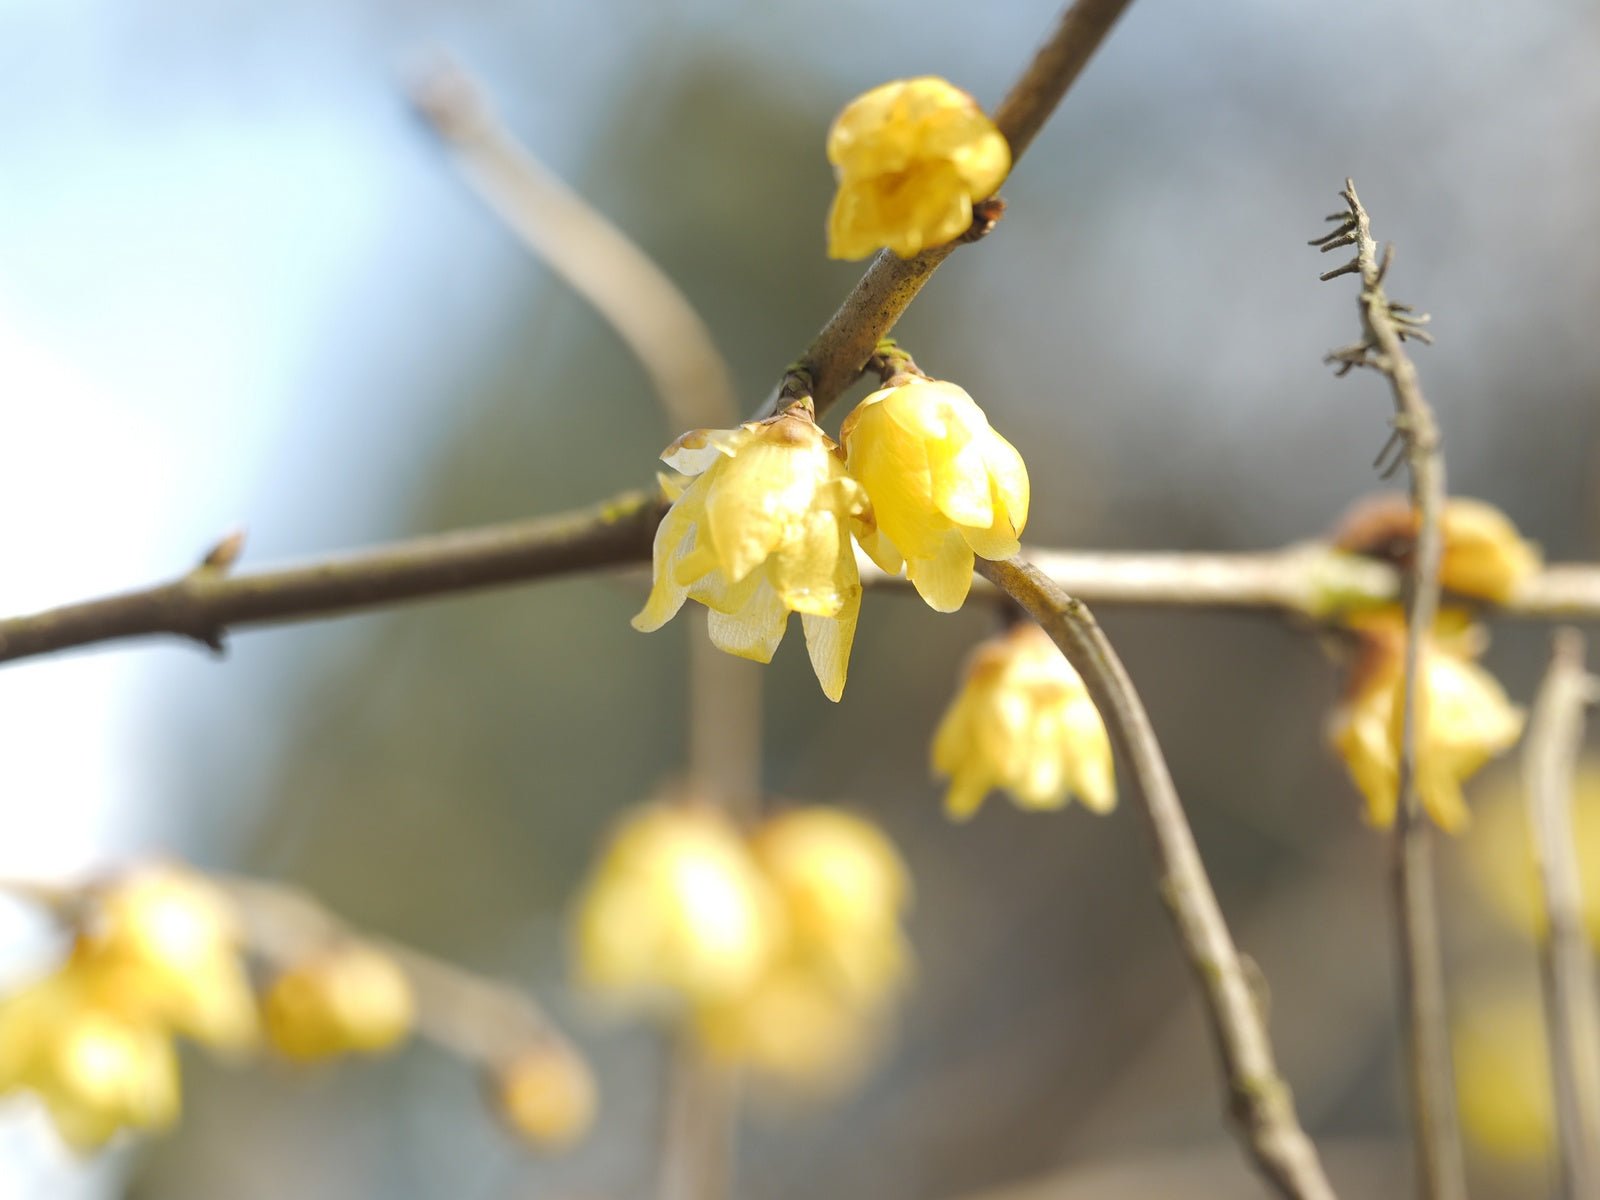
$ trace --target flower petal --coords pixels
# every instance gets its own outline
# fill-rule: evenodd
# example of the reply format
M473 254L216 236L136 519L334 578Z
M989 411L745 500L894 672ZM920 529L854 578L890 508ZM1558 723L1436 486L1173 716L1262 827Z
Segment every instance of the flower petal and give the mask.
M837 616L831 618L802 613L802 623L808 651L815 673L824 693L830 700L839 701L846 682L848 663L859 616L860 592L859 587L846 599Z
M713 610L708 612L708 630L713 644L726 652L762 663L770 662L784 635L788 617L788 611L765 577L761 575L749 601L734 612L726 613Z
M907 559L906 574L924 601L937 611L950 613L960 609L970 591L974 566L973 552L958 533L950 531L945 536L936 555L927 558Z

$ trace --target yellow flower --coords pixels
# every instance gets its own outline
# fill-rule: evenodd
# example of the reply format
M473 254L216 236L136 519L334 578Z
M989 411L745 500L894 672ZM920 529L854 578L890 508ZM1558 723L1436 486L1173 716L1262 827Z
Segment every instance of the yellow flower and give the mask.
M790 612L800 613L811 662L825 694L837 701L842 693L860 606L860 582L850 538L852 525L865 517L868 504L860 486L848 475L838 449L802 408L793 407L778 416L731 430L699 430L682 436L661 455L664 461L692 479L662 521L654 541L654 585L644 609L632 620L635 628L647 632L660 628L691 598L709 607L709 634L720 649L761 662L769 662L783 637Z
M346 944L329 950L276 976L262 1003L267 1034L276 1049L286 1057L301 1061L314 1061L351 1053L376 1053L389 1049L409 1035L415 1021L415 1004L409 979L392 958L372 947Z
M755 857L785 904L793 951L812 960L852 997L873 1004L893 991L906 976L910 957L898 924L910 892L907 869L887 837L870 822L838 808L815 806L785 811L768 820L752 839Z
M1452 1029L1452 1045L1460 1113L1465 1132L1478 1148L1502 1160L1542 1160L1555 1145L1555 1119L1543 1015L1537 996L1530 991L1513 990L1501 985L1478 995L1465 995Z
M745 992L766 968L782 938L781 911L741 837L720 813L709 808L662 804L646 807L628 816L610 841L579 898L574 925L577 972L587 986L622 1003L664 1003L674 1007L714 1001Z
M598 1104L594 1079L586 1064L564 1045L540 1042L493 1069L488 1084L496 1108L513 1131L537 1145L555 1150L575 1143L591 1128Z
M1075 792L1092 811L1110 812L1116 799L1112 752L1106 730L1081 678L1038 625L1025 622L977 647L967 667L965 681L940 723L933 742L932 763L935 773L952 779L945 803L947 814L958 821L973 816L992 787L1007 789L1021 808L1060 809Z
M991 196L1011 169L1009 143L971 97L941 78L924 77L884 84L857 97L837 117L827 137L827 157L834 167L839 187L828 218L829 256L856 260L887 246L903 258L961 236L971 224L973 202Z
M1524 580L1539 570L1542 558L1537 546L1523 539L1510 519L1492 504L1463 497L1449 497L1440 516L1442 550L1439 579L1442 589L1460 596L1476 597L1502 603L1510 599ZM1387 492L1361 500L1342 519L1332 538L1337 548L1409 567L1416 541L1417 517L1407 497Z
M1502 770L1486 781L1476 807L1474 826L1466 846L1473 875L1497 912L1530 935L1544 936L1546 923L1531 840L1524 788L1517 770ZM1579 761L1573 784L1573 843L1583 887L1583 918L1591 942L1600 949L1600 757L1588 756Z
M97 910L78 940L74 958L92 961L102 980L102 989L116 992L112 1005L128 1015L156 1023L222 1051L240 1051L254 1044L258 1030L254 999L240 958L234 914L225 896L201 878L172 866L142 869L102 886Z
M1438 826L1449 832L1460 832L1470 821L1460 785L1493 757L1509 749L1521 735L1524 718L1492 676L1471 660L1473 638L1436 631L1423 648L1419 671L1417 757L1417 788L1422 805ZM1395 609L1372 613L1360 624L1361 656L1351 676L1346 695L1332 715L1328 735L1367 802L1367 818L1372 825L1386 828L1394 823L1398 799L1398 751L1402 722L1404 617Z
M180 1103L177 1061L170 1039L158 1025L127 1018L108 1005L98 991L100 981L75 962L0 1002L0 1094L18 1090L34 1093L45 1106L64 1141L82 1154L99 1148L123 1128L147 1131L167 1128L177 1119Z
M875 526L857 532L863 548L883 570L895 575L902 568L925 601L937 611L956 611L970 590L975 554L991 560L1016 555L1030 505L1027 469L1016 449L991 428L982 410L960 386L943 381L914 379L881 389L866 398L845 421L841 434L850 472L865 489L873 509Z

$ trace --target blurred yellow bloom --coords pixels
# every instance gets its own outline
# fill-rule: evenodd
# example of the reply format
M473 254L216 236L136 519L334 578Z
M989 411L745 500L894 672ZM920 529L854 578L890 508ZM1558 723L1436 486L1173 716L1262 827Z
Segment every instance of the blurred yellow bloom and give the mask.
M1003 788L1026 809L1060 809L1075 792L1091 810L1105 814L1114 807L1116 799L1112 752L1107 732L1082 680L1046 634L1032 622L1024 622L977 647L967 665L965 680L938 727L933 743L932 764L937 775L952 779L945 803L947 814L958 821L972 817L991 788Z
M849 996L865 1003L876 1003L902 983L909 969L909 951L900 930L900 918L909 901L909 879L905 866L887 837L869 822L840 808L815 806L785 811L768 820L752 839L757 860L784 902L792 952L811 961Z
M96 986L100 982L79 963L74 963L0 1001L0 1095L18 1090L34 1093L45 1106L62 1139L82 1154L99 1148L123 1128L148 1131L166 1128L176 1120L180 1105L178 1067L170 1037L157 1025L124 1016L106 1003Z
M735 1002L704 1006L695 1013L693 1029L702 1044L713 1057L742 1065L792 1087L813 1092L835 1092L857 1079L872 1059L883 1015L877 1006L863 1005L806 965L790 965L768 972L749 993Z
M1031 495L1026 467L1019 453L990 426L982 410L960 386L943 381L914 379L881 389L867 397L845 421L841 433L850 472L862 484L871 503L876 526L857 532L863 548L890 575L904 571L925 601L937 611L956 611L970 590L975 555L1000 560L1018 553Z
M240 1051L254 1045L258 1031L255 1003L240 956L234 914L225 896L200 877L174 866L146 867L101 886L97 911L82 933L74 953L77 959L90 960L112 1007L130 1017L155 1023L222 1051Z
M1503 512L1487 502L1461 497L1448 498L1440 518L1442 550L1439 579L1441 587L1451 593L1503 603L1511 598L1525 579L1537 572L1542 564L1539 548L1521 537L1515 526ZM1408 567L1415 547L1417 518L1408 497L1394 493L1385 493L1361 500L1342 519L1332 538L1338 548Z
M565 1046L543 1042L520 1053L493 1070L488 1081L495 1108L515 1132L536 1145L552 1149L564 1148L577 1142L591 1128L598 1105L594 1079L586 1064Z
M580 979L592 989L622 1003L667 1003L671 1008L715 1001L744 993L767 967L783 937L781 910L739 834L718 811L709 808L662 804L643 808L629 815L617 830L580 894L574 924L576 963Z
M829 256L856 260L887 246L903 258L961 236L971 224L973 202L990 196L1004 180L1012 164L1009 143L971 97L941 78L924 77L887 83L858 96L838 115L827 137L827 155L835 170L839 187L828 218Z
M802 408L793 407L778 416L731 430L698 430L680 437L661 456L671 467L693 479L676 499L657 531L654 546L654 582L647 604L632 622L641 632L658 629L675 615L687 598L708 606L710 637L721 650L769 663L784 634L790 612L800 612L810 658L823 691L834 701L841 696L859 612L861 587L851 542L851 526L865 517L868 503L860 486L847 473L838 449Z
M1515 770L1503 770L1486 780L1476 804L1474 825L1466 847L1473 877L1499 913L1527 934L1543 937L1547 923L1541 901L1522 780ZM1574 845L1583 882L1583 917L1591 942L1600 949L1600 757L1591 756L1580 759L1574 781L1573 794Z
M1542 1159L1555 1147L1555 1127L1550 1070L1543 1015L1537 994L1531 991L1463 995L1451 1033L1460 1114L1464 1131L1473 1144L1490 1155L1507 1160Z
M1509 749L1521 735L1525 715L1509 701L1496 679L1471 660L1467 640L1434 633L1423 648L1419 671L1417 757L1417 788L1422 805L1434 822L1447 832L1460 832L1470 821L1460 785L1492 758ZM1332 714L1327 735L1367 802L1367 818L1374 826L1387 827L1394 823L1398 800L1398 753L1403 717L1405 618L1397 609L1370 614L1361 626L1362 652L1345 696Z
M352 1053L376 1053L389 1049L410 1035L415 1019L415 1004L409 979L393 959L375 948L354 943L330 949L277 975L261 1003L269 1041L283 1056L300 1061L315 1061Z

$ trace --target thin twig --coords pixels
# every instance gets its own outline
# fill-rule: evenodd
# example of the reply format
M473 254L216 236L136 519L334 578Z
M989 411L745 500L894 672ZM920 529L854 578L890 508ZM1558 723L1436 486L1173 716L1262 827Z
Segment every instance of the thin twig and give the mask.
M913 299L960 242L960 238L904 260L888 250L882 250L791 370L806 374L819 417L858 378L880 339L887 336ZM1011 146L1013 165L1018 161L1132 0L1079 0L1065 9L1048 41L1041 47L994 114L994 122ZM759 412L763 417L778 411L779 394L776 390Z
M591 304L626 343L644 367L672 425L678 430L732 425L738 410L730 374L704 321L668 276L623 233L553 175L501 125L480 89L461 68L445 60L417 80L410 93L415 109L454 152L461 168L483 199L536 255Z
M1573 787L1576 762L1583 744L1585 708L1600 699L1600 681L1586 672L1584 639L1576 629L1557 629L1551 663L1538 696L1527 733L1524 768L1528 813L1547 927L1541 953L1564 1190L1569 1200L1600 1196L1600 994L1596 988L1595 963L1587 935L1573 815Z
M663 503L644 492L628 492L582 510L405 540L295 566L232 574L201 568L167 583L0 620L0 663L137 638L157 636L178 637L216 648L229 633L242 628L313 620L647 562ZM1268 611L1321 619L1398 600L1401 580L1392 567L1311 542L1270 551L1223 554L1176 552L1074 552L1030 548L1025 553L1061 587L1093 604ZM1600 620L1600 564L1551 564L1525 581L1504 605L1485 607L1489 614L1535 620ZM908 588L865 562L861 578L868 587Z
M1082 677L1121 756L1135 780L1158 866L1160 891L1201 992L1226 1078L1230 1117L1255 1165L1283 1196L1304 1200L1331 1200L1334 1195L1313 1146L1298 1122L1289 1088L1280 1075L1259 1003L1217 902L1149 718L1121 662L1086 606L1061 590L1039 570L1017 558L1002 562L979 561L979 571L1030 612Z
M1421 1195L1429 1200L1463 1200L1466 1189L1449 1043L1442 958L1433 874L1431 833L1422 812L1416 783L1421 661L1439 604L1440 522L1447 488L1437 426L1403 342L1424 319L1389 301L1382 286L1394 253L1390 245L1379 259L1368 216L1348 178L1342 195L1349 209L1334 232L1312 243L1326 250L1354 244L1355 257L1323 278L1356 272L1362 284L1359 296L1362 341L1326 356L1343 374L1356 365L1377 370L1388 379L1395 407L1394 427L1409 471L1412 502L1417 515L1417 535L1406 591L1407 621L1392 874L1396 911L1400 978Z

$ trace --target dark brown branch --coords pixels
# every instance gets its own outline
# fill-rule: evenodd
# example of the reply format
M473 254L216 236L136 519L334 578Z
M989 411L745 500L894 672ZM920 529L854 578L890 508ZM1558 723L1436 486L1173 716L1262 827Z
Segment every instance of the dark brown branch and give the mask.
M1334 1194L1313 1146L1298 1121L1288 1086L1280 1075L1259 1003L1216 899L1149 718L1121 661L1086 606L1060 589L1038 569L1018 558L1002 562L979 561L979 572L1027 609L1083 678L1122 759L1135 780L1158 868L1159 888L1202 995L1227 1084L1229 1115L1255 1165L1282 1195L1300 1200L1332 1200Z
M904 260L888 250L881 252L792 369L808 376L816 412L820 416L859 377L881 338L887 336L913 299L959 243L959 239ZM1011 145L1013 164L1020 158L1132 0L1078 0L1064 11L1055 30L997 109L993 121ZM757 415L768 416L777 410L778 398L776 391Z
M1526 738L1524 768L1530 825L1547 927L1541 953L1564 1190L1568 1200L1600 1195L1600 996L1596 990L1595 963L1588 939L1573 817L1574 773L1583 742L1585 709L1600 698L1600 683L1584 669L1584 640L1576 629L1558 629L1551 664L1541 687Z
M1350 179L1342 192L1349 213L1334 233L1313 243L1327 250L1352 243L1357 250L1351 262L1324 275L1323 279L1356 272L1362 283L1359 299L1362 341L1326 356L1343 374L1355 366L1375 368L1388 379L1395 407L1394 430L1410 474L1412 503L1417 515L1417 536L1406 590L1407 618L1393 867L1400 977L1421 1195L1429 1200L1465 1200L1466 1184L1456 1109L1432 858L1431 831L1423 814L1417 787L1417 747L1422 654L1431 635L1439 603L1440 521L1447 489L1437 426L1403 342L1424 319L1389 301L1382 285L1392 260L1392 246L1379 259L1369 220Z

